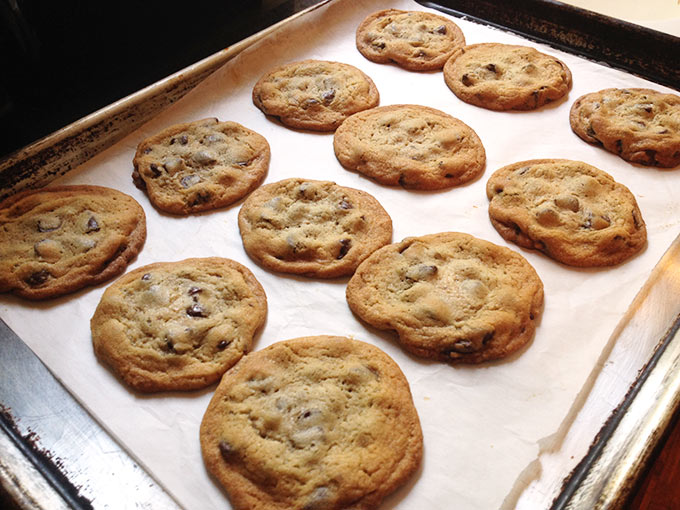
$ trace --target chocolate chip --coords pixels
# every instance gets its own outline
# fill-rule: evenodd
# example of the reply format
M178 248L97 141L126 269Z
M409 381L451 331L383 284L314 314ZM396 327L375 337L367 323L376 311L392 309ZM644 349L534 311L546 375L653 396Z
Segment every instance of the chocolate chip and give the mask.
M323 102L325 105L329 105L333 100L336 94L336 93L335 89L331 89L331 90L324 92L322 96Z
M342 259L349 251L351 247L351 241L352 240L344 238L346 239L341 239L339 242L341 246L340 249L339 253L337 257L338 260Z
M486 333L482 340L482 344L485 345L492 339L495 333L496 332L493 331ZM532 314L531 319L533 319L533 315Z
M33 287L39 286L46 282L51 275L47 270L44 269L39 271L32 273L29 277L24 280L27 284Z
M451 346L451 351L462 353L467 353L476 351L475 345L473 342L467 339L461 339L454 343L452 347Z
M219 440L218 446L221 455L224 460L228 462L232 460L236 454L236 450L230 443L225 440Z
M153 150L149 147L148 147L143 150L144 155L145 154L148 154Z
M462 78L461 79L462 83L466 86L469 86L473 84L473 82L470 78L468 74L463 74Z
M436 28L435 32L443 35L447 33L447 31L446 26L442 25Z
M54 217L50 218L39 219L37 227L39 232L50 232L58 229L61 225L61 219Z
M339 207L344 210L348 210L353 208L352 204L345 199L342 199L340 203L339 202Z
M141 280L145 281L149 281L151 278L151 274L149 273L145 273L141 278Z
M376 41L372 42L372 45L374 48L382 50L383 49L387 46L386 45L384 42L374 42Z
M95 217L91 216L88 220L85 233L95 232L99 231L100 227Z
M211 200L211 196L210 192L204 191L202 192L198 192L189 203L189 205L193 207L201 204L209 202Z
M486 69L495 73L497 73L497 69L495 65L492 63L490 63L485 66Z
M589 125L587 128L586 132L588 136L594 137L596 134L595 130L593 129L592 125Z
M188 136L186 135L181 135L179 139L179 143L182 145L186 145L188 142Z
M616 149L619 154L621 154L623 150L622 144L622 140L618 139L620 140L616 140Z
M652 165L655 164L656 160L657 151L649 149L644 151L648 159L648 164Z
M188 294L192 296L193 296L201 292L202 292L203 289L199 287L195 286L193 286L188 289Z
M158 177L162 174L161 173L157 165L155 164L150 164L150 166L149 167L152 173L152 177Z
M207 317L206 311L205 310L201 305L197 303L193 303L191 306L187 307L186 311L187 315L188 315L192 317L199 317L203 318Z
M249 165L250 163L250 161L241 161L236 163L238 166L245 167Z
M301 105L303 109L306 109L312 106L319 104L319 101L313 98L308 98Z
M194 174L190 174L190 175L185 176L180 180L180 184L185 188L188 188L200 182L200 177Z
M217 345L217 347L219 350L223 350L231 343L225 340L221 340Z
M304 505L303 510L321 510L329 507L328 506L330 496L330 490L326 487L317 487L313 492L310 497L309 501Z

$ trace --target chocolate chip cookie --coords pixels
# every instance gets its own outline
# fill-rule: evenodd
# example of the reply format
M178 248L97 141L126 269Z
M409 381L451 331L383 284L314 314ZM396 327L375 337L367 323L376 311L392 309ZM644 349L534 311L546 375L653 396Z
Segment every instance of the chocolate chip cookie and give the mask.
M400 186L411 189L431 190L447 188L461 184L475 178L483 172L486 160L485 151L481 141L475 132L463 122L439 110L419 105L392 105L368 110L352 115L336 131L334 138L335 155L343 166L368 176L383 184Z
M382 63L394 63L403 68L413 71L428 71L441 69L447 60L455 50L465 45L465 38L459 27L449 19L429 12L388 9L371 14L359 25L356 35L356 46L360 53L373 62Z
M244 247L248 255L267 268L276 271L323 278L330 278L352 274L360 262L375 250L391 241L392 229L391 218L375 198L364 191L340 186L332 182L294 178L266 185L255 191L244 203L238 215L238 222Z
M376 328L396 331L403 347L414 355L455 363L479 363L508 356L528 343L533 336L543 303L543 285L532 266L519 253L463 233L447 232L406 239L379 249L363 262L350 280L346 290L347 303L356 315Z
M465 102L492 110L532 110L565 96L571 88L572 78L569 68L560 60L529 47L496 43L483 43L466 46L456 51L444 65L444 81L458 98Z
M94 349L98 358L111 367L124 382L134 389L145 392L200 389L214 383L251 348L254 335L265 319L267 304L265 292L252 273L244 266L232 260L214 257L188 259L176 262L156 263L135 269L120 278L105 291L91 320L91 330Z
M254 104L267 115L278 117L283 124L291 127L319 131L333 131L351 114L379 105L379 93L373 81L356 67L344 63L316 60L305 60L284 65L271 70L261 77L253 88L252 97Z
M383 352L370 344L342 337L319 336L299 338L280 342L246 356L223 377L205 413L200 429L200 442L206 467L224 487L235 510L368 510L376 508L384 497L406 482L419 466L422 456L422 433L407 381L396 363Z
M628 161L644 165L672 168L680 165L680 96L642 88L621 89L611 88L584 95L577 99L572 106L570 113L570 124L573 131L585 141L598 145Z
M502 237L523 247L540 250L552 258L565 264L582 267L615 265L629 258L642 249L646 243L646 228L635 198L626 187L601 170L580 161L543 159L519 162L501 168L492 175L487 184L487 196L490 200L489 213L493 225Z
M113 189L98 186L79 185L46 188L21 192L0 203L0 292L11 292L25 298L36 300L52 298L69 293L90 285L96 285L122 273L130 262L140 251L146 239L146 218L143 209L132 197Z
M146 192L153 205L163 211L180 215L185 215L227 206L239 200L261 184L267 172L270 159L270 148L265 138L235 122L220 122L214 117L193 122L175 125L141 142L134 158L133 180L136 186Z

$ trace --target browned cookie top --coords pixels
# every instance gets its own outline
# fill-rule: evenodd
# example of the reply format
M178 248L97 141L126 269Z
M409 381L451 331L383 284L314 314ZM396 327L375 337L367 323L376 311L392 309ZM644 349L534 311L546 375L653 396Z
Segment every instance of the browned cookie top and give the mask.
M483 43L466 46L456 51L447 62L444 68L444 76L446 84L461 100L471 104L493 110L532 110L566 95L571 88L572 80L570 69L557 58L540 52L531 47L493 43Z
M372 345L342 337L316 336L279 342L246 356L224 376L207 409L200 428L201 447L206 467L225 488L235 510L369 510L378 507L383 498L405 482L420 465L422 454L422 433L407 381L398 366L383 352Z
M492 175L487 184L487 195L490 201L489 214L493 225L504 238L527 248L538 249L558 261L575 266L605 266L617 264L641 250L646 245L646 228L634 196L627 188L599 169L580 161L544 159L519 162L501 168Z
M152 264L138 268L121 277L105 291L91 321L92 340L97 356L114 370L127 385L144 392L197 389L205 387L216 381L251 348L254 334L264 321L267 309L267 300L261 285L247 268L229 259L211 257Z
M474 363L505 357L523 347L533 336L543 303L543 284L532 267L519 253L466 234L448 232L407 239L377 250L361 264L348 284L346 293L349 306L360 318L377 328L396 331L404 348L416 355L451 362Z
M572 106L570 114L570 124L574 132L585 141L600 145L624 159L639 164L671 168L680 165L680 96L647 89L638 88L624 89L610 88L584 95L577 99Z
M157 208L170 213L184 215L226 206L245 196L261 183L267 172L270 159L270 148L264 137L235 122L220 122L214 117L193 122L174 125L141 142L134 158L133 182L148 194L150 200Z
M391 218L374 197L363 191L340 186L332 182L293 178L266 185L254 192L244 203L239 213L238 222L245 250L253 258L269 269L276 271L326 278L352 274L360 262L376 249L390 242L392 233Z
M443 189L464 183L476 177L483 171L486 159L484 147L474 130L461 121L439 110L419 105L392 105L368 110L352 115L337 130L334 137L334 148L336 156L344 167L361 172L383 184L398 185L412 189Z
M369 60L379 63L393 62L406 69L414 71L424 71L441 69L454 51L465 44L465 38L459 27L449 19L429 12L388 9L370 14L358 27L356 35L356 47Z
M267 115L278 117L282 123L292 127L320 131L334 131L346 117L362 110L376 106L379 101L379 94L372 80L356 67L344 63L316 60L306 60L283 65L270 71L260 78L253 88L252 97L254 104Z
M95 285L122 273L127 265L140 251L146 238L146 219L143 209L132 197L113 189L97 186L80 185L55 187L22 192L0 203L0 292L12 292L27 299L46 299L69 293L89 285Z

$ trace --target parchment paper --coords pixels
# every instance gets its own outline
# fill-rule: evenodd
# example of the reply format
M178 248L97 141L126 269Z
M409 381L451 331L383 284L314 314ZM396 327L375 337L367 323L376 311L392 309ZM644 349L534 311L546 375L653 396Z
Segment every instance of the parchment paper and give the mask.
M313 12L246 51L150 123L60 180L60 184L102 184L134 196L146 209L149 240L131 268L159 261L174 261L190 257L219 256L231 258L248 266L265 288L269 303L269 317L253 348L260 349L276 341L307 335L330 334L350 336L377 345L395 359L409 380L425 437L424 464L411 482L388 499L381 508L487 510L500 507L527 466L538 457L540 442L557 431L617 322L661 255L678 233L680 170L663 170L632 165L575 137L568 124L569 105L580 95L607 87L639 86L670 90L606 67L499 31L454 18L470 43L497 42L527 44L566 61L574 76L574 86L566 99L533 112L492 112L460 102L446 87L441 72L412 73L393 66L370 63L354 47L354 31L364 17L380 8L425 9L407 0L338 0ZM394 239L446 231L462 231L521 252L536 269L545 286L545 309L533 343L508 360L474 367L454 366L417 359L401 351L393 335L375 330L359 322L350 312L344 296L347 279L324 281L276 274L260 268L244 253L235 220L241 203L218 211L187 217L176 217L158 213L131 181L133 155L139 141L171 124L212 116L236 121L264 135L271 144L272 160L266 183L294 176L328 180L369 192L381 202L394 221ZM472 183L441 192L416 192L382 186L339 166L332 149L333 135L291 130L264 116L251 102L251 89L256 80L273 65L306 58L336 60L355 65L372 77L381 95L381 105L412 102L440 109L461 119L477 132L487 149L486 174ZM7 295L0 298L0 315L101 423L189 510L230 507L226 496L203 468L198 439L199 424L214 387L198 392L142 396L125 389L108 369L98 363L92 351L89 321L107 284L44 303L30 303ZM633 190L648 226L649 244L640 255L617 267L582 270L561 265L540 254L506 243L490 225L484 188L490 174L505 164L535 158L567 158L585 161L605 171Z

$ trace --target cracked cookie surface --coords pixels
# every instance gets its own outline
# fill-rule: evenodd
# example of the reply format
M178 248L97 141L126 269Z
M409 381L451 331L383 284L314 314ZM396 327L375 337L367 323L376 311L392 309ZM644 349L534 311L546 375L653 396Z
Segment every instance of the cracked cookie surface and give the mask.
M175 262L155 263L135 269L120 278L105 291L91 320L93 346L98 358L110 366L126 384L139 391L147 392L200 389L214 383L251 348L253 337L264 321L267 309L267 300L263 289L252 273L243 265L228 259L213 257L191 259Z
M634 196L625 186L617 182L607 173L583 162L568 160L529 160L506 166L496 171L489 179L486 190L489 203L489 214L493 225L502 237L523 247L539 250L554 259L569 265L584 267L616 265L638 252L646 245L646 227Z
M317 60L304 60L283 65L268 72L259 79L252 90L252 101L265 114L279 118L282 123L291 127L319 131L334 131L349 115L376 106L379 101L379 93L372 80L358 68L345 63Z
M405 69L415 71L428 71L441 69L454 51L465 44L465 38L459 27L449 19L429 12L388 9L371 14L359 25L356 35L356 46L360 53L373 62L382 63L393 62Z
M346 297L351 310L364 321L379 329L395 330L403 347L414 355L456 363L478 363L508 356L528 343L533 336L543 305L543 285L532 266L519 254L511 250L463 233L448 232L407 239L378 250L360 265L347 286Z
M680 165L680 96L647 89L637 88L623 89L612 88L586 94L575 101L570 111L570 124L573 131L581 138L590 143L598 145L628 161L644 165L671 168Z
M146 217L142 208L132 197L113 189L99 186L77 185L46 188L22 192L7 199L0 204L0 292L11 292L25 298L37 300L52 298L103 282L123 272L129 263L141 250L146 238Z
M134 157L133 181L137 187L146 192L152 204L162 211L181 215L185 215L227 206L247 195L263 181L268 169L270 158L270 148L265 138L235 122L220 122L215 117L172 126L141 142Z
M496 43L483 43L466 46L456 51L444 66L444 78L446 83L458 98L468 103L492 110L533 110L565 96L571 88L572 78L569 68L560 60L529 47Z
M314 277L329 278L351 274L368 255L391 241L392 223L388 214L373 196L363 191L340 186L332 182L292 178L263 186L247 198L239 212L238 223L245 250L254 259L271 270Z
M367 510L376 508L385 496L403 484L418 469L422 456L422 433L407 381L396 363L380 349L366 343L342 337L316 336L282 341L246 356L224 376L204 415L200 430L200 439L203 456L207 468L225 488L235 509L262 510Z
M392 105L371 109L352 115L336 131L334 137L334 150L337 158L344 167L359 172L385 185L399 185L405 188L427 190L443 189L459 185L473 179L483 172L486 159L485 151L481 141L474 130L461 121L439 110L419 105Z

